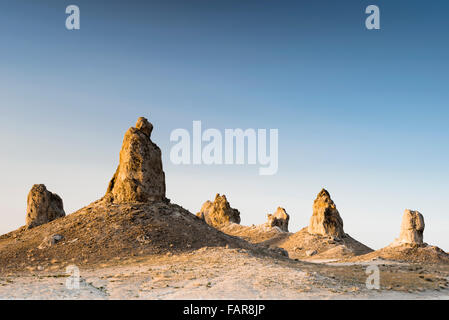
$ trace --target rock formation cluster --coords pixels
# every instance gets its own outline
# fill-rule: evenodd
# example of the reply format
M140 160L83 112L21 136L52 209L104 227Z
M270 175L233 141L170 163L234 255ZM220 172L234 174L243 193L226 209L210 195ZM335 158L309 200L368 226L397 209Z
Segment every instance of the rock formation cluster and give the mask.
M278 207L275 213L267 215L268 221L267 220L267 225L272 228L272 227L276 227L280 228L283 232L288 232L288 225L290 217L289 216L284 208Z
M216 196L213 202L207 200L203 205L201 209L197 214L198 217L203 220L210 225L216 227L221 227L231 223L240 224L240 212L236 209L232 208L227 200L225 195L216 194Z
M131 127L125 134L120 154L119 166L109 184L104 200L108 202L119 203L168 201L165 196L166 189L165 182L165 176L162 165L161 149L151 141L151 134L154 126L144 117L140 117L137 121L135 127ZM43 183L38 185L34 185L28 195L27 205L26 228L32 228L47 223L57 218L65 216L62 199L57 195L48 191Z
M52 221L58 218L65 216L65 212L63 208L63 201L58 195L48 191L44 184L35 184L29 192L27 199L26 227L29 229Z
M166 190L165 179L165 175L163 170L161 152L160 148L152 142L151 137L153 126L146 118L140 117L137 121L136 126L129 128L125 135L120 153L120 158L118 167L113 177L110 182L104 200L115 203L140 202L148 202L166 200L165 195Z
M345 236L343 228L343 221L337 209L335 204L332 200L328 191L324 189L322 189L315 200L313 206L313 213L308 228L308 232L312 234L316 234L324 236L328 236L337 238L341 238Z
M319 256L328 251L335 255L336 250L348 250L356 254L364 254L372 250L352 238L344 232L342 219L328 191L322 188L313 203L313 212L308 227L301 230L293 235L287 234L290 217L284 208L280 207L273 213L267 215L267 223L254 227L237 226L241 222L239 210L232 208L225 195L216 194L214 201L206 201L197 216L208 224L226 233L224 226L234 228L239 237L243 235L250 239L258 239L256 243L271 241L277 241L287 248L293 248L294 252L301 251L302 257ZM110 182L105 196L98 202L105 206L113 207L117 204L148 204L156 206L162 205L171 206L166 196L165 174L163 170L161 150L151 139L153 126L145 117L140 117L137 121L135 127L129 128L125 134L120 152L118 167ZM30 229L44 224L65 216L62 199L58 195L47 190L46 186L42 184L36 184L30 190L27 200L26 228ZM387 248L393 252L397 251L402 248L411 249L428 249L428 245L423 242L423 234L425 226L423 215L417 211L405 210L402 220L400 236ZM44 249L56 244L65 237L56 233L45 238L38 249ZM134 238L139 244L148 245L152 240L150 234L140 234ZM206 230L211 230L186 211L192 221ZM267 239L270 233L277 233L274 238ZM180 228L185 228L184 223Z

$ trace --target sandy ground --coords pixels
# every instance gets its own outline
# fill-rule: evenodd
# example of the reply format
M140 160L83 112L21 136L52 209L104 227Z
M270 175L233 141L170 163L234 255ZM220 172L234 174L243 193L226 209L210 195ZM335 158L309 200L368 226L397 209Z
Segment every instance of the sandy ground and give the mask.
M56 272L38 272L19 275L11 274L0 276L0 299L174 299L346 299L449 299L449 290L445 289L408 292L389 290L368 290L364 284L356 281L338 279L313 270L317 269L318 264L305 264L301 262L287 261L255 256L241 249L204 248L192 253L173 256L168 255L156 258L142 258L113 265L106 265L93 269L80 268L79 289L69 287L74 279L63 270ZM346 264L346 268L352 267Z

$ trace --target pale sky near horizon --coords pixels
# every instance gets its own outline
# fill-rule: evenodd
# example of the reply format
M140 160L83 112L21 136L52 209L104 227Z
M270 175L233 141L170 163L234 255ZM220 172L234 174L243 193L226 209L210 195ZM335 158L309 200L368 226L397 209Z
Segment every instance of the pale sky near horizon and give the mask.
M124 133L142 115L154 124L153 141L162 148L168 198L196 214L205 201L220 193L226 194L230 204L241 212L242 225L265 223L267 214L282 205L291 216L290 230L294 232L307 225L317 193L324 187L329 191L344 221L345 231L358 240L375 249L388 245L398 236L403 212L406 208L421 211L426 221L425 241L449 251L449 215L445 202L449 188L448 155L448 109L449 5L448 1L375 1L381 10L381 31L367 31L364 25L365 8L374 1L348 0L342 4L332 0L288 1L249 0L245 1L109 1L5 0L0 3L0 144L2 152L0 194L0 235L24 225L27 193L34 183L43 183L63 198L66 212L70 213L101 197L118 164L118 156ZM170 133L177 128L191 130L194 119L202 121L203 128L279 129L279 172L273 176L258 176L258 166L175 166L170 161ZM65 7L71 4L79 5L81 12L81 30L65 30Z

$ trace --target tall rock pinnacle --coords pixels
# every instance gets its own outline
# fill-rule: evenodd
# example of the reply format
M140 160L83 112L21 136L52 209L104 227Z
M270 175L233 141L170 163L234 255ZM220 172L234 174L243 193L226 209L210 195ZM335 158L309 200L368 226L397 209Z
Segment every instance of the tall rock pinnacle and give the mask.
M165 175L163 169L160 148L151 141L151 134L154 126L144 117L140 117L137 121L136 126L129 128L125 135L120 153L120 159L118 167L113 177L110 182L105 196L105 200L116 203L139 202L148 202L165 200L165 194L166 190L165 181Z
M340 216L335 204L332 200L329 193L324 189L322 189L314 202L313 207L313 214L310 220L310 223L308 227L308 232L312 234L316 234L324 236L330 236L334 237L341 238L345 235L343 228L343 221Z
M417 211L405 210L402 221L401 227L400 236L398 240L402 243L417 244L423 244L423 234L425 226L424 219L421 213Z

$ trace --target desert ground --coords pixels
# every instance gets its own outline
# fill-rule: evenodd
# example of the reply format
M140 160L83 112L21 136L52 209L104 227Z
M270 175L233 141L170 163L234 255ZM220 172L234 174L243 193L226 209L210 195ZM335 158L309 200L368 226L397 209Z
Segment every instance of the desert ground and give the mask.
M79 289L70 285L72 274L64 269L33 271L21 274L13 273L0 275L0 299L178 299L354 299L449 299L449 292L447 288L449 277L449 267L425 266L378 260L371 263L378 265L380 272L380 289L369 290L365 285L367 263L313 263L296 261L289 259L258 256L245 249L215 248L206 247L190 253L121 259L94 267L80 267Z

